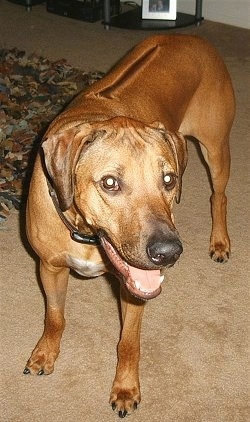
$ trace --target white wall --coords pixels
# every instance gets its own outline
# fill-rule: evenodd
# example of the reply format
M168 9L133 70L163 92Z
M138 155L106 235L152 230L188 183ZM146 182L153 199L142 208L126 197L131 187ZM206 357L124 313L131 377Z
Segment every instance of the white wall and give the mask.
M203 17L208 20L214 21L250 29L250 0L203 0ZM194 14L195 8L195 0L177 0L177 10L181 12L187 13Z
M219 22L227 24L241 27L250 29L250 0L203 0L203 17L208 20ZM184 13L195 14L195 0L177 0L177 10ZM143 0L134 0L137 4L141 5Z

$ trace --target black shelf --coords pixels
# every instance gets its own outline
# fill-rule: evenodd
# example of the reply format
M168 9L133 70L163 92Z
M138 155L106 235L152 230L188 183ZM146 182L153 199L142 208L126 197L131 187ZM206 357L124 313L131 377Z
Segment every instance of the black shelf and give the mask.
M116 16L111 17L109 22L107 22L107 26L108 25L120 28L133 29L141 29L146 30L159 29L171 29L183 27L191 25L198 25L203 20L203 16L198 18L193 15L182 13L177 12L177 16L176 20L158 20L142 19L142 8L138 6L138 7Z

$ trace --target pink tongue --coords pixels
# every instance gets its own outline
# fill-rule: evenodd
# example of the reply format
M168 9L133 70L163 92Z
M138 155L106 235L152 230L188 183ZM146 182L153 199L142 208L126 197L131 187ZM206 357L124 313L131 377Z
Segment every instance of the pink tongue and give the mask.
M129 267L130 276L133 280L137 288L139 287L142 291L154 291L158 289L161 283L161 279L162 279L160 272L160 270L143 270L130 266Z

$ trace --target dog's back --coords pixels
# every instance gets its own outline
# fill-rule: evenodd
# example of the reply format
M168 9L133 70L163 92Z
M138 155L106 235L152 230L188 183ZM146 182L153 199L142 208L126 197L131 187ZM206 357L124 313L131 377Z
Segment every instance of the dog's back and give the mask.
M176 34L174 35L157 35L146 39L138 45L124 58L103 78L78 95L72 102L66 112L68 120L70 115L72 120L78 120L79 110L84 107L84 120L102 120L105 109L105 117L112 117L123 115L146 122L160 121L170 130L181 130L183 134L198 137L193 130L193 113L189 115L190 105L203 103L203 107L207 105L208 110L212 107L216 107L215 91L220 96L223 90L223 97L227 99L222 107L227 108L227 118L233 120L234 112L234 96L230 78L224 63L214 47L204 39L194 36ZM64 115L58 117L58 124L61 125ZM212 93L211 102L208 92ZM54 123L57 125L57 118Z

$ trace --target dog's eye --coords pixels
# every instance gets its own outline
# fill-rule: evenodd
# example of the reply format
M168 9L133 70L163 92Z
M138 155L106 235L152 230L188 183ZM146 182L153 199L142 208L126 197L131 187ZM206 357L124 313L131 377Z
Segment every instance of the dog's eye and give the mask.
M165 174L163 178L165 186L167 190L171 190L175 187L176 183L176 175L172 173L169 173Z
M117 180L112 176L106 176L101 179L102 186L105 190L112 191L118 191L120 188Z

